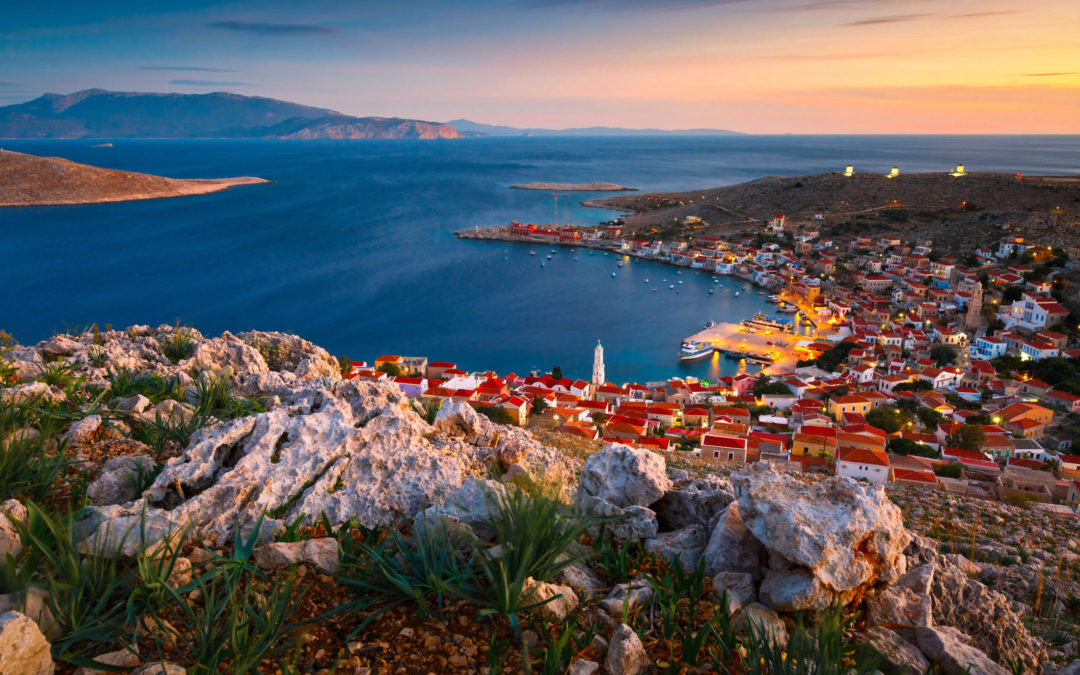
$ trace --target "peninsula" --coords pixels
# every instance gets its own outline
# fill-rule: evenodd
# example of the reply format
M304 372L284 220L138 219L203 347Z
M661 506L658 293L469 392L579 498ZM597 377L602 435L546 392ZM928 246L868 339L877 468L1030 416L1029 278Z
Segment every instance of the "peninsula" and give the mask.
M575 191L636 191L636 188L625 187L614 183L599 182L579 183L560 183L534 182L534 183L511 185L512 189L534 190Z
M196 195L221 191L235 186L271 182L258 177L242 177L207 179L176 179L140 173L100 168L55 157L42 157L0 149L0 206L68 205L127 201Z

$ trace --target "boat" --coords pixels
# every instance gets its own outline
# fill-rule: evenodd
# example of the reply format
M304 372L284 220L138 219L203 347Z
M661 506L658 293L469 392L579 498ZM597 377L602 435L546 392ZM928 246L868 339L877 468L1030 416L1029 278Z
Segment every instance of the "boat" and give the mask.
M742 322L743 325L749 328L765 328L784 331L793 331L793 326L791 320L774 317L770 317L762 313L758 313L752 318Z
M707 294L710 295L714 294L714 289L710 289Z
M792 305L787 305L783 306L777 307L777 311L781 312L790 313L796 313L799 311L797 306Z
M546 258L547 260L551 260L552 258L553 257L549 254Z
M617 276L616 272L611 272L611 277L614 278Z
M681 284L684 282L681 280L679 280L678 283Z
M680 348L680 358L684 361L698 359L710 355L713 351L713 345L707 342L690 342L684 341Z
M545 261L544 263L543 261L540 265L541 267L545 267L546 265Z
M740 291L736 290L734 294L737 298L740 294Z
M654 288L652 289L651 290L652 293L656 293L657 291L658 290Z
M647 277L645 280L645 283L649 283L649 279Z
M778 295L772 295L767 298L770 302L779 303L783 302Z
M617 264L617 266L621 268L622 267L624 263L621 261L620 260Z
M529 254L532 256L535 256L536 254L537 253L533 250L530 250Z
M716 322L711 320L705 323L704 326L707 329L716 326Z
M675 285L673 284L671 285L669 285L670 290L675 288Z

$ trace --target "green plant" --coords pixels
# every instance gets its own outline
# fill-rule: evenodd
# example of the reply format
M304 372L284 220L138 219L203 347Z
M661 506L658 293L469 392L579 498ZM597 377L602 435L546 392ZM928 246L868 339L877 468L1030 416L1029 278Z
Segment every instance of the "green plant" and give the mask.
M800 617L786 644L779 644L760 624L750 623L750 638L747 645L746 672L773 675L801 675L807 673L818 675L844 675L868 673L878 670L880 658L869 649L844 643L844 632L853 623L854 617L844 619L838 609L825 612L817 628L807 628Z
M606 536L606 527L601 527L598 542L594 547L596 554L594 563L596 567L607 580L618 584L626 581L640 568L642 560L646 554L639 540L629 541L620 546L614 545L610 538Z
M160 454L166 449L166 445L171 441L181 446L186 446L191 436L199 429L210 423L210 419L208 415L196 414L185 416L176 416L166 420L158 413L153 421L142 421L133 429L132 437L146 444L153 449L156 454Z
M426 619L429 609L428 604L433 598L441 617L444 599L449 595L462 595L463 589L475 575L474 556L463 554L449 531L439 523L431 523L410 537L396 532L378 542L357 542L342 556L341 582L360 597L362 606L378 608L379 612L404 602L414 603L419 616Z
M177 324L171 337L165 340L161 345L163 354L174 363L189 358L195 350L197 343L191 330L186 328L182 328Z
M41 429L33 430L23 426L25 419L23 408L17 405L0 404L0 499L27 497L37 501L47 500L55 491L55 487L60 478L66 474L71 464L68 454L66 441L56 439L54 426L46 420Z
M39 373L36 379L40 382L53 386L65 387L71 384L75 379L76 366L72 363L65 362L61 360L42 364L39 367Z
M195 405L197 414L222 418L237 418L266 411L257 400L234 396L231 392L228 377L212 377L205 375L197 379L188 394Z
M576 617L572 616L560 626L555 626L552 631L547 644L542 650L540 656L539 671L545 675L560 675L566 671L576 654L590 645L595 634L595 629L591 626L585 631L579 630Z
M96 367L103 367L107 361L107 355L105 351L102 347L94 345L87 348L86 353L87 362Z
M109 371L106 376L108 383L107 389L111 398L124 398L135 395L143 395L154 403L158 403L166 399L179 399L181 392L178 380L174 378L167 378L148 372L135 372L127 370L123 370L115 372Z

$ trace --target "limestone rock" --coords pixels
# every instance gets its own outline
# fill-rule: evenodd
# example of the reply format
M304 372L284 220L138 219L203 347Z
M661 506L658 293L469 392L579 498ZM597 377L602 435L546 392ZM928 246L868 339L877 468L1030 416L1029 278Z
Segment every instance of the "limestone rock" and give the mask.
M485 417L481 415L470 405L466 401L445 402L437 413L433 425L435 431L453 438L459 438L472 445L489 445L494 435L494 425Z
M644 541L656 537L658 528L655 513L651 509L640 506L631 506L621 508L597 497L579 496L579 509L586 515L612 518L600 525L589 528L588 534L596 539L602 533L617 545L640 540Z
M28 617L18 612L9 611L0 616L0 673L7 675L53 675L54 665L50 651L50 646L38 626Z
M1008 675L1009 671L997 664L986 654L970 644L972 638L953 627L921 627L916 629L915 637L917 645L930 662L940 667L946 675Z
M228 368L230 375L236 373L261 373L268 372L269 368L259 351L241 339L226 331L219 337L199 342L190 357L177 365L193 377L204 372L219 373Z
M483 541L489 541L496 535L487 521L492 517L493 500L506 494L506 488L500 483L489 480L482 480L470 476L441 504L428 508L416 516L413 526L415 532L422 532L428 527L443 522L452 529L457 524L465 525L478 538Z
M147 416L150 421L160 419L165 422L174 423L185 422L189 421L196 411L192 405L171 399L165 399L159 403L151 410L147 411Z
M880 626L868 629L864 632L853 634L851 639L852 643L868 645L884 658L888 664L908 675L924 675L930 670L930 663L920 651L892 630Z
M282 511L283 520L291 522L301 515L317 519L323 512L334 523L351 517L369 527L407 522L429 505L441 503L460 486L468 475L478 473L475 448L461 442L431 438L431 427L404 405L400 393L393 384L375 385L346 380L329 387L313 386L294 391L280 406L266 412L200 428L180 457L171 458L142 498L129 505L99 506L84 524L95 544L104 537L110 547L122 544L126 553L138 542L153 543L185 525L193 525L198 537L228 541L237 522L245 535L263 512ZM284 521L265 520L261 536L268 536Z
M271 570L283 569L299 563L307 564L328 575L335 575L339 568L338 541L331 536L295 542L277 542L265 544L256 548L253 554L255 563L262 569Z
M110 404L116 410L134 413L143 413L151 404L151 400L142 394L135 394L127 397L114 399Z
M737 601L739 608L756 602L757 598L753 577L749 573L727 572L719 572L713 578L713 586L718 596L722 596L725 591L728 596Z
M57 403L66 400L66 396L63 391L56 387L42 382L29 382L0 390L0 401L10 404L41 402L48 403Z
M328 381L335 381L341 379L340 365L325 349L297 336L278 332L250 331L237 336L267 356L266 362L270 370L277 372L287 372L294 375L301 381L324 379Z
M68 451L88 445L101 426L102 422L102 418L98 415L90 415L73 423L64 434L61 435L61 439L67 442Z
M935 566L933 563L927 563L912 568L906 573L896 582L895 586L912 590L915 594L929 594L932 588Z
M32 587L23 591L0 595L0 613L13 612L18 612L28 617L36 623L41 631L50 639L54 639L60 635L60 628L55 620L48 603L49 597L45 591L38 588Z
M647 507L661 498L672 485L666 474L665 461L660 454L641 448L633 448L618 444L609 444L586 459L578 484L578 498L595 497L621 508L634 506Z
M874 626L890 624L913 626L933 626L931 597L924 594L918 594L906 587L892 586L866 599L866 617L867 625Z
M0 504L0 560L4 559L5 555L9 554L17 559L23 549L21 537L15 522L25 522L27 518L27 509L22 503L14 499L9 499Z
M1013 611L1009 599L1001 593L990 589L980 582L969 578L965 572L941 555L934 564L930 595L932 600L934 626L952 626L970 636L971 644L999 663L1018 659L1029 671L1039 671L1047 658L1046 648L1042 641L1029 633L1020 616Z
M616 617L621 616L624 606L630 611L651 601L654 595L654 590L645 580L634 580L627 583L617 584L606 598L600 602L601 607L611 615Z
M564 622L577 607L579 603L576 595L570 587L544 582L538 582L529 577L522 588L522 596L527 598L530 604L544 602L539 608L540 614L552 622Z
M708 539L706 530L702 525L692 524L678 531L661 533L657 534L655 538L645 539L645 549L650 553L671 561L677 559L684 570L692 570L696 569Z
M743 608L735 617L735 626L737 631L747 635L756 635L760 637L766 637L775 645L781 647L786 646L789 636L784 622L775 611L768 607L759 603L752 603Z
M608 651L603 664L604 671L609 675L637 675L647 672L649 667L649 659L642 643L635 631L629 625L621 624L610 641Z
M787 611L818 609L830 604L845 604L868 588L896 581L906 570L904 551L911 539L903 526L900 510L888 500L882 488L839 477L808 485L786 474L777 472L768 462L758 462L735 474L733 479L741 516L747 529L768 553L771 565L762 586L762 596L771 595L775 608ZM790 573L791 579L779 578ZM768 595L766 585L773 589Z
M714 529L711 534L704 553L706 575L715 576L722 572L750 573L755 579L760 579L764 551L758 541L746 527L741 515L741 508L738 502L732 502L720 514Z
M111 458L104 464L99 475L87 488L87 498L90 503L97 506L128 503L139 496L136 492L136 485L140 476L149 477L155 466L153 458L147 455L126 455Z
M126 649L120 649L93 657L93 661L99 664L107 666L114 666L120 668L131 668L140 664L141 660L137 654ZM79 667L74 671L74 675L103 675L118 671L110 669L109 670L84 667Z
M601 664L597 662L584 659L577 659L572 663L567 671L567 675L593 675L599 671L601 667Z
M660 530L665 532L679 530L695 524L708 529L724 508L734 500L734 494L730 482L725 478L710 475L700 478L676 481L671 489L664 494L652 507L656 512Z
M603 583L596 573L584 562L577 562L567 566L560 572L558 579L561 583L581 591L586 595L594 595L604 591Z

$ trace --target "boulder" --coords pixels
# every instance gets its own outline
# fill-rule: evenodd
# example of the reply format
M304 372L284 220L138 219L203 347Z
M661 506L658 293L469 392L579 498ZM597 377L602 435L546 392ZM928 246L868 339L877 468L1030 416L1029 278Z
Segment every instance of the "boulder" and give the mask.
M87 498L91 505L102 506L131 502L140 495L135 492L140 479L147 479L153 472L155 465L154 459L147 455L125 455L109 459L102 468L98 476L87 488Z
M490 541L496 534L488 523L492 515L493 501L506 494L506 489L503 484L495 481L478 479L470 476L441 504L429 507L415 517L413 525L414 532L421 533L429 526L442 524L452 531L455 527L463 525L473 534L482 541Z
M44 403L57 403L66 400L66 396L62 390L57 387L36 381L16 385L8 388L0 389L0 401L10 404L33 403L40 401Z
M435 431L453 438L459 438L472 445L489 445L495 433L494 426L490 420L477 412L470 404L464 401L445 402L437 412L433 425Z
M586 459L578 484L578 498L595 497L620 508L635 506L647 507L661 498L672 484L667 476L664 458L659 454L643 448L633 448L618 444L609 444Z
M694 525L709 529L723 509L734 500L734 495L730 482L726 478L710 475L702 478L678 480L651 508L656 512L660 530L664 532L679 530Z
M778 614L770 608L760 603L751 603L741 609L735 618L735 627L737 631L745 635L755 635L759 637L767 637L773 645L783 648L787 644L789 637L786 626Z
M939 556L934 564L930 592L934 625L955 627L970 637L971 644L999 663L1004 663L1019 660L1027 671L1040 671L1047 658L1046 648L1043 642L1029 633L1020 615L1013 611L1009 599L1001 593L990 589L977 580L969 578L965 570L955 565L943 556Z
M654 590L646 581L638 579L615 585L607 597L600 602L601 607L613 617L621 616L624 608L630 611L651 601L654 595Z
M650 664L648 656L640 639L634 630L626 624L621 624L610 641L608 650L603 663L603 670L609 675L637 675L647 672Z
M713 578L713 586L718 596L722 596L726 592L730 598L736 602L739 608L756 602L757 598L753 577L749 573L727 572L719 572Z
M571 587L543 582L538 582L529 577L522 588L522 594L530 604L544 602L538 609L541 615L550 621L561 622L565 621L578 606L578 599Z
M865 617L868 626L886 625L929 626L933 625L931 598L925 594L917 594L909 588L894 586L885 589L867 598L865 604Z
M0 613L15 611L28 617L35 622L48 639L56 639L60 633L60 628L49 607L49 596L44 590L32 587L23 591L0 595Z
M288 372L302 381L320 380L335 381L341 379L340 365L325 349L297 336L278 332L250 331L237 336L254 347L262 354L266 355L265 360L270 370L277 372Z
M758 541L746 527L741 515L741 508L738 502L732 502L720 514L712 532L703 555L705 560L705 573L713 577L722 572L749 573L756 579L760 579L762 574L761 569L763 565L764 551Z
M53 675L54 665L50 651L50 645L35 622L19 612L9 611L0 616L0 673L7 675Z
M883 658L893 668L907 675L924 675L930 670L930 663L924 655L914 646L905 640L894 631L880 626L868 629L864 632L856 633L851 636L851 643L868 645Z
M746 528L768 554L769 564L760 593L775 607L784 611L819 609L829 605L844 604L873 588L896 581L906 570L904 551L911 539L903 526L900 510L888 500L882 488L839 477L808 485L787 474L778 472L767 462L758 462L737 473L732 480L738 500L740 514Z
M17 559L23 549L21 538L16 522L25 522L28 515L26 507L16 499L9 499L0 504L0 560L3 560L5 555L9 554Z
M133 413L143 413L151 404L151 400L142 394L135 394L127 397L113 399L110 404L115 410Z
M970 644L972 638L955 628L944 627L921 627L916 629L915 637L918 647L931 663L939 667L945 675L1009 675L1010 671L997 664L986 654Z
M339 568L339 549L337 540L332 537L323 537L296 542L277 542L261 545L254 550L253 557L256 564L261 568L267 570L278 570L302 563L307 564L325 574L335 575Z
M102 418L98 415L90 415L71 424L67 431L61 435L61 439L66 441L68 450L82 447L88 445L100 428L102 423Z
M689 571L696 569L708 539L706 530L702 525L694 524L677 531L660 533L653 538L644 540L645 549L651 554L671 562L677 559L682 568Z
M635 541L643 541L656 537L658 528L655 513L649 508L638 506L632 506L621 508L597 497L583 497L579 495L578 504L582 514L609 518L603 524L588 528L588 534L596 539L603 533L604 537L610 539L617 545Z
M331 387L313 386L295 391L277 407L266 412L211 425L197 431L181 455L170 459L143 497L129 505L98 506L82 524L94 545L117 547L129 554L136 542L155 543L174 531L191 524L200 538L225 542L232 538L237 523L245 537L263 512L278 516L264 519L260 536L269 538L275 530L301 516L318 519L324 512L332 523L352 518L368 527L408 522L429 505L441 503L458 489L468 475L479 473L475 447L459 442L431 437L431 427L404 403L399 391L393 384L370 385L345 379Z

